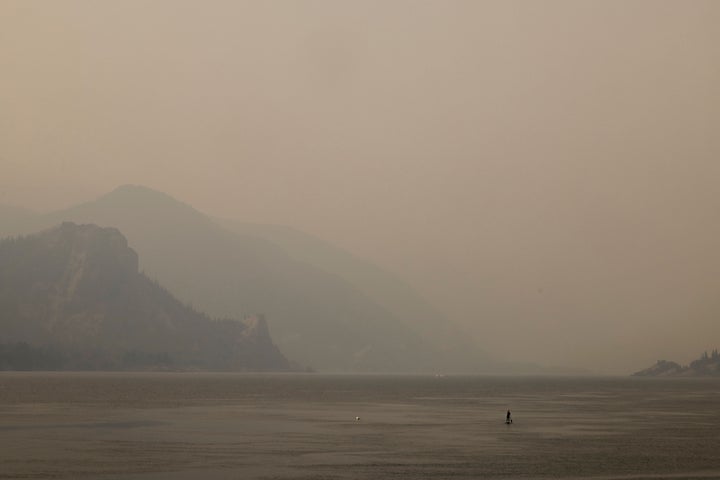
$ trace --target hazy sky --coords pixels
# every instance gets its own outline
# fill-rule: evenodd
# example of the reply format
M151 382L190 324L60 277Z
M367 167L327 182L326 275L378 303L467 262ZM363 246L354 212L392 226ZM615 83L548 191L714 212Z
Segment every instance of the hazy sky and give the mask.
M720 1L417 1L18 1L0 0L0 202L45 210L87 200L128 182L160 189L212 215L297 226L399 273L454 320L469 326L491 353L510 359L593 366L610 371L633 371L661 357L686 361L720 344Z

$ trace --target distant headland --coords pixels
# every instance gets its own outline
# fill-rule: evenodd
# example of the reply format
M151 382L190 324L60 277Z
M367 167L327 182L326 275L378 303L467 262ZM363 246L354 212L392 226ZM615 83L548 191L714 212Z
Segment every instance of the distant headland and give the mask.
M647 376L651 377L670 376L685 376L689 377L702 376L716 376L720 377L720 355L716 349L710 354L704 352L699 359L692 361L689 366L684 366L672 361L660 360L653 366L637 372L632 376Z

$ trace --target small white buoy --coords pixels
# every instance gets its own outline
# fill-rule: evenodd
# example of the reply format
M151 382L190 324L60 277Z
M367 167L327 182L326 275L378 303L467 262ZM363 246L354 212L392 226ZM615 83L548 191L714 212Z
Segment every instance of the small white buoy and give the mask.
M357 415L355 418L356 421L359 421L360 419L359 415L358 417Z

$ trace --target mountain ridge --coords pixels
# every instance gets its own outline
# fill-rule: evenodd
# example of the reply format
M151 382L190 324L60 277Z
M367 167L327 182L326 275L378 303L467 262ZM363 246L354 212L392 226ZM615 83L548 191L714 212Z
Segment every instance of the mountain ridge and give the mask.
M121 186L93 201L29 219L25 224L24 231L35 230L67 220L119 228L128 239L131 246L140 253L140 268L150 277L158 280L176 296L217 317L239 317L261 311L269 317L275 342L286 355L303 364L325 371L368 371L372 372L433 371L454 369L447 355L390 311L344 278L292 257L279 245L250 232L237 233L222 227L210 217L165 194L141 186Z

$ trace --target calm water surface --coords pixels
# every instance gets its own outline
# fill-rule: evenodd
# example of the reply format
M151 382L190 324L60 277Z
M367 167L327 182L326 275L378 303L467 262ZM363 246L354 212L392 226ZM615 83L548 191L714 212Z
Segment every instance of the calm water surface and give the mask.
M189 479L455 479L506 478L720 478L720 381L711 379L564 378L519 377L267 375L168 373L158 374L94 373L0 373L0 478L82 478L144 480ZM510 408L516 423L504 425L504 414Z

